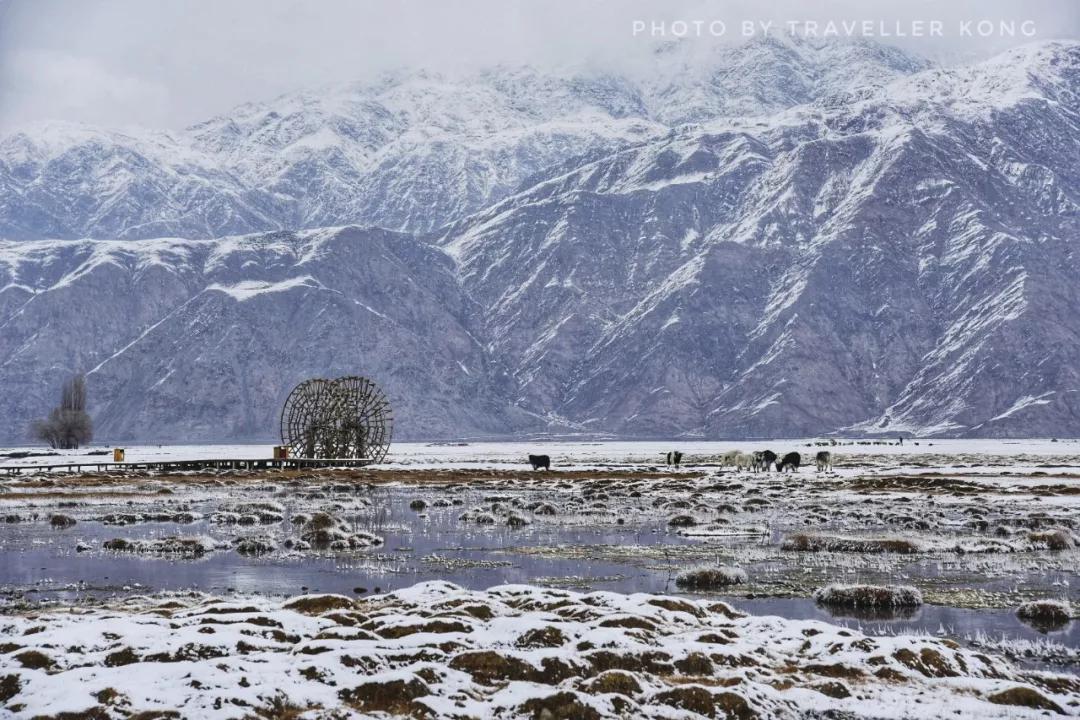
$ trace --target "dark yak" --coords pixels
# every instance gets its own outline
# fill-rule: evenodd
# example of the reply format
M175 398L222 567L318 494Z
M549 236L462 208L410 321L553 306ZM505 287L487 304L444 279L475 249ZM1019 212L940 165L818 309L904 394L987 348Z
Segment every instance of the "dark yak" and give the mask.
M782 456L784 457L775 463L777 471L785 471L790 468L793 471L798 471L801 461L801 457L799 453L795 452L790 452Z
M542 468L546 470L550 470L550 457L547 455L534 455L530 454L528 458L533 470L536 470Z

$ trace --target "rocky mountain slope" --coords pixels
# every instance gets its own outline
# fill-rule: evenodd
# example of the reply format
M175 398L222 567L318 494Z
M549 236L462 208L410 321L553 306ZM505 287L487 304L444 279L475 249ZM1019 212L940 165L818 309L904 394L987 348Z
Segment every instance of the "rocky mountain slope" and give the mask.
M929 431L984 434L1055 434L1080 431L1075 393L1080 326L1068 319L1080 301L1073 278L1080 268L1072 246L1078 230L1077 194L1080 164L1079 48L1074 44L1048 44L1015 51L976 68L925 73L866 92L830 97L761 121L723 122L617 152L541 183L447 229L442 240L461 265L464 285L487 311L490 352L510 363L527 405L553 404L556 414L630 435L701 429L708 436L799 435L851 427L866 431Z
M29 242L0 246L0 386L0 438L25 438L26 421L54 403L58 380L71 366L86 369L98 437L172 442L274 437L285 396L302 379L364 373L376 379L392 401L399 438L508 433L524 425L525 417L511 407L509 378L492 365L467 326L474 309L459 287L451 260L431 246L389 231L346 228L295 233L284 232L208 241L183 240Z
M783 43L750 45L727 57L730 69L750 57L742 72L688 74L670 96L645 85L567 83L537 76L501 87L493 73L477 99L432 80L390 81L380 94L386 122L356 121L347 153L330 141L304 157L291 155L332 122L323 113L342 96L296 96L278 103L288 114L257 105L189 131L188 168L207 167L204 158L227 158L214 212L199 204L202 232L213 234L208 216L240 224L256 217L287 226L315 223L356 201L394 227L428 230L434 220L415 221L425 203L446 224L421 239L381 230L347 229L261 234L215 241L5 242L0 246L0 387L21 389L0 394L0 437L15 437L26 418L44 411L63 372L90 368L100 425L114 437L199 439L270 436L285 392L302 377L362 370L387 386L410 437L506 434L553 426L636 436L800 436L842 431L1040 436L1080 434L1077 258L1072 245L1080 229L1080 44L1048 43L1020 48L973 67L922 70L917 60L864 46L815 50ZM395 152L404 162L433 164L374 175L386 183L383 199L354 193L348 167ZM102 218L141 218L139 227L161 221L151 206L120 189ZM547 154L508 140L555 127L573 127L573 140ZM840 51L866 59L865 82L829 80ZM101 161L100 176L122 187L126 166ZM487 122L482 163L467 150ZM419 147L399 144L422 126L432 131ZM168 177L183 179L194 195L202 183L174 166ZM497 112L473 113L494 96L507 101ZM533 117L528 133L506 120ZM178 224L195 215L173 203ZM321 118L306 135L300 118ZM42 193L65 184L36 182Z

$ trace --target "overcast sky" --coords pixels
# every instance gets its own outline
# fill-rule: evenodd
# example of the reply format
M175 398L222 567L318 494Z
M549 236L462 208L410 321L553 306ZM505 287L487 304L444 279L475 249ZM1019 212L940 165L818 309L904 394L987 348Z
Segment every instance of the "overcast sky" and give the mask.
M647 61L651 44L664 38L653 29L658 23L669 40L679 29L689 33L685 41L703 45L741 41L742 21L775 22L771 32L783 32L785 21L884 21L887 30L899 25L911 34L913 20L941 22L942 36L887 40L939 58L976 57L1031 40L1018 30L1026 19L1037 40L1080 37L1080 0L565 0L149 0L0 0L0 128L46 119L176 128L210 117L242 102L266 99L295 89L367 77L380 71L400 67L422 67L452 71L493 64L635 66ZM963 21L1011 22L1018 29L1016 38L995 31L987 38L963 36Z

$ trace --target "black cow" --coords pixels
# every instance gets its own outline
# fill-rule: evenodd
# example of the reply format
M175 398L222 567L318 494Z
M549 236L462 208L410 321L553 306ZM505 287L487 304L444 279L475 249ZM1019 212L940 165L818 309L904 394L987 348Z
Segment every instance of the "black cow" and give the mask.
M755 451L753 454L753 469L755 472L759 470L764 471L769 471L771 465L776 461L777 455L769 449L762 451Z
M669 451L666 455L666 465L674 465L675 467L679 467L684 453L677 451Z
M818 451L816 455L816 468L818 472L828 471L832 472L832 456L830 451Z
M550 470L550 457L547 455L534 455L530 454L528 458L533 470L541 469Z
M801 457L799 453L795 452L789 452L775 463L776 469L779 471L785 471L790 468L793 471L798 471L801 461Z

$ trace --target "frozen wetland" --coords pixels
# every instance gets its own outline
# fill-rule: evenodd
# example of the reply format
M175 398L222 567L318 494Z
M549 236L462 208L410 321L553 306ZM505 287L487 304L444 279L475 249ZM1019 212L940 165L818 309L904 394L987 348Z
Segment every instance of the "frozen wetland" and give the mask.
M393 463L362 470L196 474L26 474L0 480L0 711L22 716L130 717L144 711L177 710L181 716L346 717L380 712L447 717L794 717L848 713L855 717L1017 717L1080 713L1080 548L1080 443L1073 441L932 440L828 446L793 440L756 443L530 443L393 446ZM752 473L719 466L725 451L800 451L804 464L798 473ZM266 456L268 447L129 447L131 460ZM553 471L533 473L523 462L530 451L551 454ZM811 459L820 448L835 454L834 471L816 473ZM685 452L682 468L665 468L662 454L673 447ZM10 459L6 463L58 463L52 456Z

